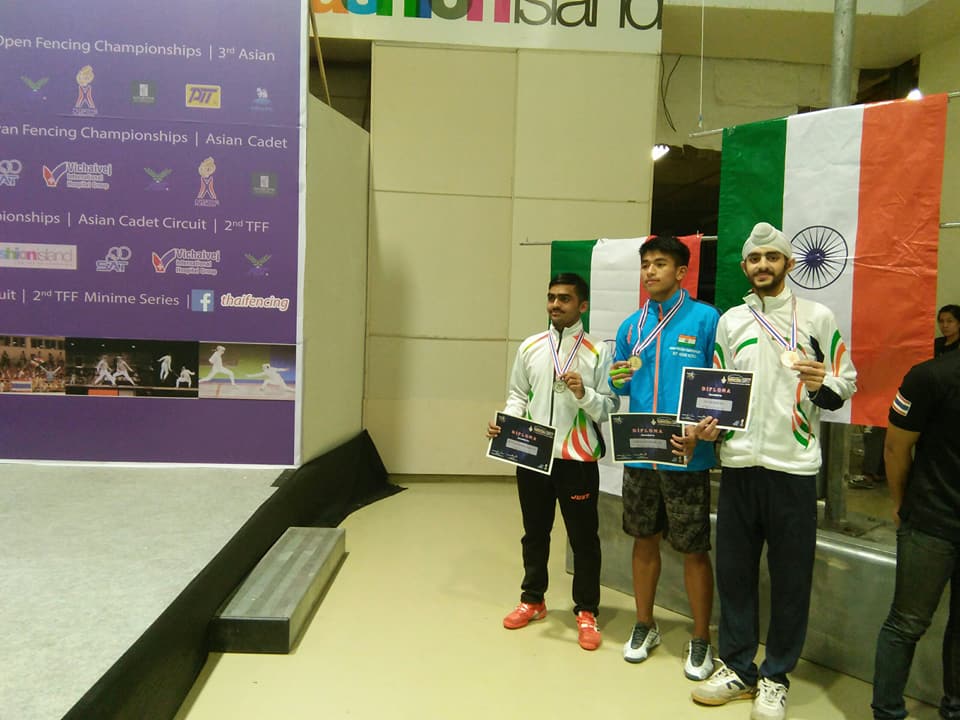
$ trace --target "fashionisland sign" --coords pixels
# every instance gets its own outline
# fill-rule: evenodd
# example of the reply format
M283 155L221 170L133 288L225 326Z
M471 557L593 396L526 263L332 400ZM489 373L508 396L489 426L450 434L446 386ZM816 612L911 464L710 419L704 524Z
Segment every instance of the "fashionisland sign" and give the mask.
M327 37L496 47L599 51L656 54L660 52L663 0L310 0L320 36Z

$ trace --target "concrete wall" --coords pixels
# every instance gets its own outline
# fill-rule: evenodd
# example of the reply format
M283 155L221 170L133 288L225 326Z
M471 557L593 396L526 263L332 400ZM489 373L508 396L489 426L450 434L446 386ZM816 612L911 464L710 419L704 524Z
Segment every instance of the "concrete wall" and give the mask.
M719 129L739 124L780 117L796 113L799 106L827 107L830 100L830 66L764 61L705 58L703 72L703 127L699 127L698 118L700 110L700 58L691 56L664 55L664 100L658 103L657 128L657 143L687 145L716 150L721 150L721 134L690 139L690 132ZM668 125L665 108L670 111L676 131Z
M572 52L475 50L375 44L372 67L370 300L365 422L390 472L420 474L508 474L508 466L485 459L485 422L504 404L508 372L519 341L546 326L545 300L550 240L645 235L649 224L658 57Z
M922 53L920 72L920 88L925 94L960 91L960 36L956 36ZM960 222L960 97L949 102L948 111L941 216L943 222ZM960 305L960 228L941 230L939 260L938 307L950 303Z
M369 179L369 134L315 98L308 96L306 249L304 271L303 316L303 401L301 409L301 455L304 462L338 445L361 431L366 312L366 286Z

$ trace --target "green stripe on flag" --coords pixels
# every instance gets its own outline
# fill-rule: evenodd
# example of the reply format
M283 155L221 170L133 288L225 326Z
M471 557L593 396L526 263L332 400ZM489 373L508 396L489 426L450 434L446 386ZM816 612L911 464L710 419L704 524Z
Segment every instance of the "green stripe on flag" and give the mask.
M786 140L786 119L781 119L736 126L724 130L722 147L716 293L715 303L721 312L741 303L743 297L749 290L749 285L740 267L742 245L757 222L765 221L782 228L784 177L784 164Z
M593 249L598 240L555 241L551 242L551 263L550 278L560 273L575 273L581 276L589 286L591 277L591 264ZM589 332L589 311L582 316L584 327Z

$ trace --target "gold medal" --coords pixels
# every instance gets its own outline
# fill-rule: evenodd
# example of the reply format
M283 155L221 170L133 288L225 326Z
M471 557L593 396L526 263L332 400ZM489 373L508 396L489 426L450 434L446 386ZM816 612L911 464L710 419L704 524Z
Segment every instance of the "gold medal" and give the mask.
M786 350L780 354L780 361L782 366L788 369L791 369L795 363L799 362L799 354L794 350Z
M631 369L635 371L642 367L642 361L640 357L636 355L631 355L628 360L628 364Z

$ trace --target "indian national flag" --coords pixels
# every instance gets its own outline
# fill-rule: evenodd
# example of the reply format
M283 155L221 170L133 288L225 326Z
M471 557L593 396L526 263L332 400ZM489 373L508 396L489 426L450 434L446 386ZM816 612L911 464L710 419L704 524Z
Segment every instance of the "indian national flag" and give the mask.
M634 238L573 241L553 241L551 248L551 276L563 272L578 273L590 286L590 308L584 319L584 326L598 339L614 342L619 325L646 300L647 295L641 286L639 249L648 236ZM691 250L690 265L681 285L696 298L699 279L700 234L678 238Z
M742 245L756 221L766 221L780 228L792 243L796 265L789 278L790 287L799 295L822 303L833 311L858 372L858 393L840 411L823 415L827 420L885 426L888 408L903 375L913 364L931 357L937 281L937 252L947 99L943 94L918 100L845 107L727 128L723 137L718 244L716 302L721 311L740 303L750 288L739 266Z

